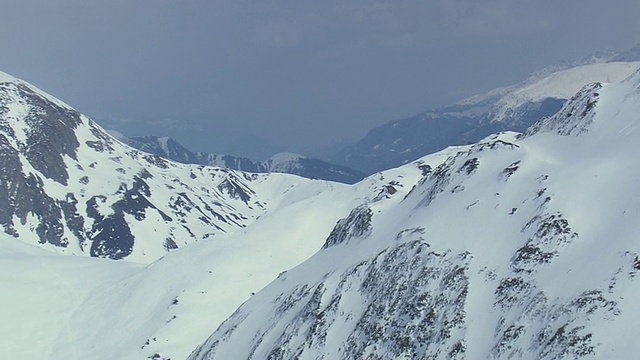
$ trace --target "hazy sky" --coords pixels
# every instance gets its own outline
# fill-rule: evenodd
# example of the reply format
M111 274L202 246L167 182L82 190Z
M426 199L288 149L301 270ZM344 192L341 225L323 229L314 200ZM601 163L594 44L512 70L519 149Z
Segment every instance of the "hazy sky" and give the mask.
M411 116L435 106L444 105L473 94L522 80L527 74L558 61L585 56L597 50L629 48L640 41L640 0L399 0L395 1L213 0L0 0L0 70L31 82L106 126L130 135L172 136L193 150L240 155L261 159L283 150L318 155L323 149L363 137L368 130L390 120Z

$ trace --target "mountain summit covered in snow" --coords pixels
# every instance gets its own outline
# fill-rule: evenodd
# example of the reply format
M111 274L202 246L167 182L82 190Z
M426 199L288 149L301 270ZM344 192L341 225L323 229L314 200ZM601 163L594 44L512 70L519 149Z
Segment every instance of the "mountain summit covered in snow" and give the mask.
M179 164L156 155L134 149L113 138L94 122L65 104L25 82L0 73L0 210L0 225L4 233L28 243L40 245L62 253L146 262L153 261L170 251L191 243L244 228L261 216L277 207L289 197L297 197L300 188L314 192L337 185L280 174L251 174L220 168Z
M390 206L372 202L353 209L349 216L338 222L319 252L299 266L283 274L239 308L191 355L190 359L533 359L623 359L637 357L632 331L640 319L637 303L640 244L637 240L640 191L636 183L640 170L636 156L640 142L640 71L620 84L589 84L570 99L558 113L535 124L522 135L506 133L491 136L478 143L458 149L436 167L428 170L407 195Z

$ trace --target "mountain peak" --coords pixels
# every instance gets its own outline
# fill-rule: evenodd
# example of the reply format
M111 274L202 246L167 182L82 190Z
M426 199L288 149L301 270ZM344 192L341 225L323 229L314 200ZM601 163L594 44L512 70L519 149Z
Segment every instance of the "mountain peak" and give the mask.
M527 137L540 132L547 132L556 133L559 135L578 135L588 131L594 119L594 109L599 99L599 91L602 87L602 83L594 83L584 87L581 91L569 100L558 113L550 117L541 120L532 126L525 132L524 136Z
M59 253L128 260L145 263L152 261L184 245L245 227L265 212L278 199L254 189L256 183L285 182L293 187L308 180L271 174L251 175L220 168L181 164L134 149L117 140L90 119L27 83L2 73L3 81L0 85L0 215L0 229L9 235L31 244L42 246ZM168 141L158 140L166 146Z
M51 103L66 110L75 111L71 106L51 95L43 91L37 87L27 82L4 72L0 71L0 84L12 84L16 87L26 89L29 93L34 94L42 98L47 102Z
M8 235L0 233L0 270L4 301L0 311L0 347L7 358L224 359L498 359L503 360L637 358L633 330L640 320L637 298L640 263L638 188L640 133L640 72L621 83L591 83L570 99L558 114L538 123L538 129L523 137L501 132L474 144L452 147L391 170L382 171L352 186L279 175L253 174L204 166L182 165L124 146L83 116L55 106L21 87L0 83L0 225ZM20 241L43 247L64 247L71 252L128 261L100 261L77 256L43 255ZM65 184L51 178L61 169L66 171ZM151 258L156 259L150 267L132 263ZM66 126L64 137L51 126Z
M614 83L593 83L586 86L567 102L557 114L542 119L527 130L523 137L529 137L538 133L546 133L564 136L584 136L588 139L574 140L570 148L565 151L591 154L609 149L615 149L620 153L635 153L635 144L640 142L640 119L637 115L640 111L640 69L623 81Z

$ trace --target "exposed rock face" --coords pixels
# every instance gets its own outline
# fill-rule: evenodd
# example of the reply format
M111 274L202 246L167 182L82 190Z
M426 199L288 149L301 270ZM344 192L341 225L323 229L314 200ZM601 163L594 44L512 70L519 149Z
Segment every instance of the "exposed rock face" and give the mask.
M368 206L364 205L352 210L352 211L347 218L340 220L336 225L327 239L323 247L325 248L342 243L353 237L363 237L368 236L371 232L371 220L373 213L371 209Z
M68 106L22 81L4 76L0 87L0 224L4 232L25 241L50 246L57 251L115 259L132 258L145 262L158 258L168 251L201 239L245 227L268 209L267 201L251 187L269 180L270 175L247 175L227 169L177 164L158 156L133 149L114 139L96 124ZM286 182L294 183L299 180L282 178Z
M0 88L0 163L2 171L0 175L0 221L6 232L15 236L19 235L14 226L14 218L24 225L30 213L41 220L34 230L38 236L41 243L48 243L58 246L67 247L69 240L63 237L63 218L60 204L64 204L72 213L75 206L66 202L57 202L43 191L43 178L50 179L64 186L68 185L69 176L63 156L76 159L79 144L73 130L81 123L80 114L50 101L43 96L22 83L1 83ZM24 171L23 159L42 176Z
M529 136L538 132L554 132L560 135L568 136L569 135L578 135L587 131L592 123L594 115L594 109L599 98L598 90L602 88L602 83L594 83L587 86L574 96L568 104L562 108L562 110L552 116L543 119L532 126L525 132L524 136Z

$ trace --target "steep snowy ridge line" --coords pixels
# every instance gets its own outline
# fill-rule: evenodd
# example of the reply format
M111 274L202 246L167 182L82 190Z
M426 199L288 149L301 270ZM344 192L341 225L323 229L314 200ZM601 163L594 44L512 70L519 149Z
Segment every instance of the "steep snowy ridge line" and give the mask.
M572 98L555 117L541 121L528 135L517 140L494 137L460 152L432 169L402 201L375 212L366 222L366 208L355 210L333 230L338 243L322 250L295 269L290 270L240 307L208 340L192 353L191 359L278 359L301 358L309 359L404 358L569 359L633 358L636 352L628 329L640 320L640 313L634 305L639 294L634 280L639 269L637 240L640 192L634 182L640 170L632 154L637 153L640 133L634 131L640 124L640 74L636 73L621 84L591 85Z
M585 87L579 92L556 114L548 118L542 119L528 129L524 134L525 137L530 136L538 132L555 132L556 134L565 136L572 135L578 135L588 131L593 122L594 115L594 109L598 101L599 96L598 92L602 87L602 83L594 83Z
M499 98L498 106L502 108L515 108L520 104L527 101L538 101L550 97L569 99L585 85L594 82L603 82L607 83L620 82L640 68L640 60L631 62L597 63L565 68L547 73L543 76L532 76L521 84L493 90L485 94L476 95L460 101L458 105L472 105L479 104L494 98Z
M89 277L71 273L77 258L64 257L55 265L65 277L73 276L80 283L79 292L36 298L34 306L44 309L51 309L58 313L58 326L46 325L50 335L42 335L40 346L27 349L27 344L33 339L27 334L42 325L26 311L17 317L26 329L24 333L12 334L10 326L0 326L1 337L15 345L16 354L33 354L27 357L66 358L117 358L126 359L151 358L157 353L167 358L185 358L198 342L204 341L208 332L216 327L244 301L283 271L296 265L310 256L320 248L338 218L345 216L351 206L375 197L382 203L397 201L419 177L420 169L414 168L394 171L369 179L357 188L339 187L341 191L321 191L308 198L296 199L287 205L281 204L278 211L266 214L241 232L230 233L219 237L214 241L202 241L172 252L144 269L131 268L126 262L108 263L87 262L88 268L87 274L102 273L105 281L96 283ZM25 261L28 271L21 272L11 283L27 282L37 278L42 268L51 266L46 258L42 261L34 257L33 261ZM108 276L114 272L105 266L128 268L126 278ZM22 309L17 296L4 310L13 313ZM215 309L215 315L202 318L203 309ZM386 194L390 183L395 184L393 196ZM55 287L58 279L47 279ZM119 329L106 334L103 329ZM21 294L30 292L22 289Z
M594 82L602 82L609 83L621 81L640 68L640 61L626 63L610 63L586 65L582 67L568 69L551 75L534 83L522 87L509 93L499 100L494 121L499 121L505 117L509 109L514 109L527 102L535 102L540 101L546 98L554 98L569 99L585 85Z
M28 88L49 101L54 103L58 106L71 110L72 110L72 107L59 99L24 81L16 78L4 72L0 71L0 83L11 83L28 87Z

